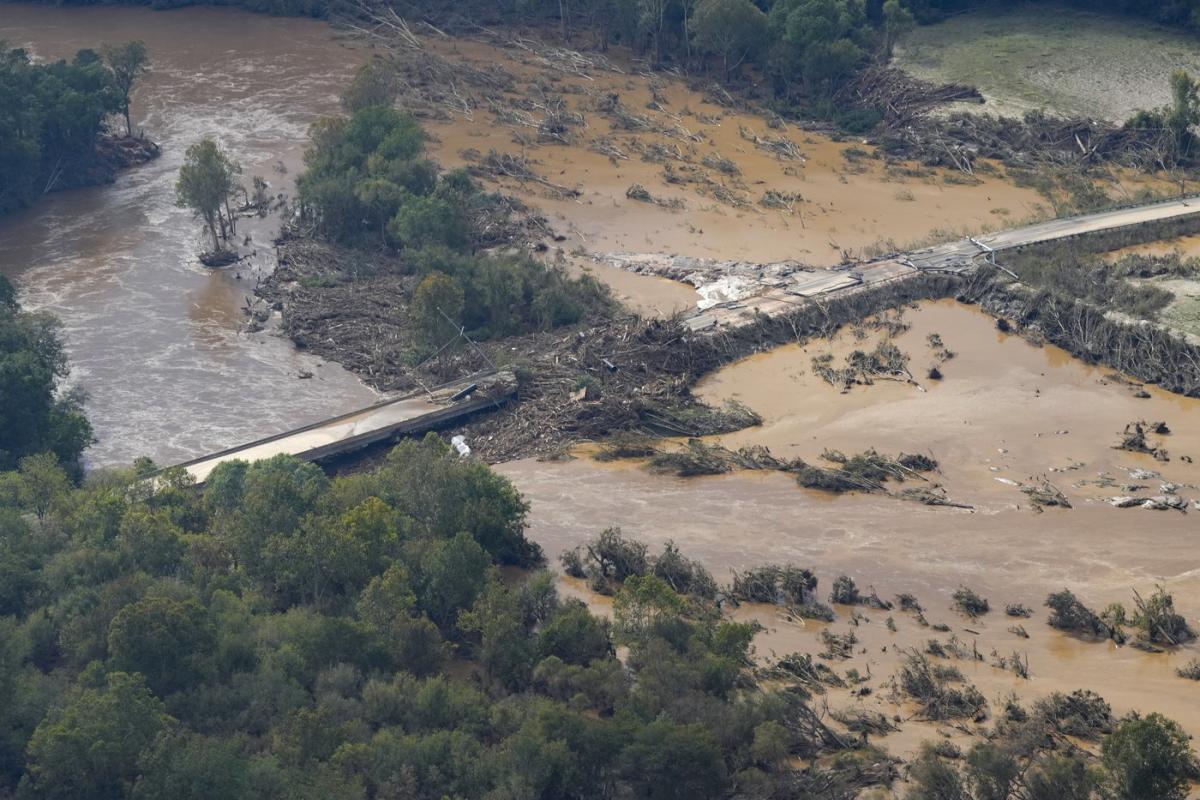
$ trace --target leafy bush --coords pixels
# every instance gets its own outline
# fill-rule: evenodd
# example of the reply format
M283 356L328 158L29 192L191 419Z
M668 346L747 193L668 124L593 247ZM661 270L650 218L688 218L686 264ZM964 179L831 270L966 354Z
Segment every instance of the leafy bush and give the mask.
M1144 717L1133 715L1124 719L1102 745L1102 761L1111 779L1116 796L1130 800L1181 800L1188 796L1189 782L1198 774L1195 758L1191 752L1187 734L1174 722L1155 712Z
M969 588L963 586L956 590L953 595L955 609L971 617L982 615L991 609L987 600Z

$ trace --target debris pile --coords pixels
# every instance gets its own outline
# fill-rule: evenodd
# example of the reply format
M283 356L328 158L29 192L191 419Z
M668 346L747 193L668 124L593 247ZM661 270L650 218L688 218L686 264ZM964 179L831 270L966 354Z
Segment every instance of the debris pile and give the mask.
M537 173L532 167L526 157L489 150L489 152L470 164L468 170L474 177L488 177L493 179L508 178L523 183L532 182L544 188L546 194L555 199L572 199L580 196L580 190L552 182Z
M745 126L739 126L739 134L745 140L753 143L755 147L774 156L780 160L801 161L805 158L797 144L786 137L761 137L753 130Z
M1151 454L1157 461L1168 462L1169 458L1168 452L1162 446L1152 446L1148 443L1147 434L1151 432L1160 435L1170 434L1170 428L1163 422L1146 423L1145 421L1134 421L1127 424L1122 432L1120 442L1113 448L1133 452Z
M1021 491L1030 498L1032 508L1039 513L1046 507L1058 507L1071 510L1072 505L1064 493L1047 479L1043 478L1035 484L1018 484Z
M628 187L625 194L627 198L641 202L649 203L671 209L682 209L686 207L686 203L681 198L663 198L653 196L643 185L635 183Z
M885 65L875 65L862 70L839 90L836 101L845 106L854 106L866 109L884 109L884 124L889 128L901 127L920 118L935 107L954 102L984 103L984 98L976 87L963 84L936 84L915 78L903 70Z
M977 722L983 721L987 715L987 700L974 685L964 684L963 674L954 666L932 663L926 655L915 650L909 650L896 678L898 688L918 705L918 718L928 721L969 718Z

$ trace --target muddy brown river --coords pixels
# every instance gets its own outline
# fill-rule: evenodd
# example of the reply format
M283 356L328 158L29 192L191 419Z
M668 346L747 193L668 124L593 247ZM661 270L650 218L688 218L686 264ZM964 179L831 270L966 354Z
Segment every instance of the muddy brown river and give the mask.
M241 162L246 184L255 173L267 179L275 190L290 191L310 122L337 109L336 95L360 59L328 26L314 21L270 17L222 9L191 8L171 11L111 7L60 9L42 6L4 5L0 7L0 39L28 49L39 59L69 57L79 48L139 38L149 47L153 70L134 94L135 124L162 147L162 158L121 175L115 184L48 195L30 209L0 220L0 272L14 281L27 308L50 311L62 319L75 380L89 391L87 410L100 441L86 454L91 467L125 463L142 454L166 464L288 429L371 403L377 396L343 369L297 352L289 342L267 332L246 334L241 309L258 276L271 267L271 243L278 219L242 222L238 234L250 233L259 256L231 269L212 271L197 263L200 229L188 211L174 206L174 180L186 147L204 135L213 136Z

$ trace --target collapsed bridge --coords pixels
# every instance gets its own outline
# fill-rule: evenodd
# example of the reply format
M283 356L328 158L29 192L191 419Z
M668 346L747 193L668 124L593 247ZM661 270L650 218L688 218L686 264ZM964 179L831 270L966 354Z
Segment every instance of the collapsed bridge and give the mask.
M926 273L966 274L978 269L981 260L996 264L995 253L1085 235L1179 219L1200 214L1200 198L1180 199L1061 219L955 241L878 259L829 269L810 269L796 261L765 264L731 261L718 262L657 255L609 255L602 259L622 269L687 281L699 287L702 299L698 307L684 316L684 324L693 331L704 332L739 326L758 316L786 313L817 299L828 299ZM326 459L372 445L458 423L475 414L498 408L516 396L516 381L511 372L493 371L394 399L178 464L201 485L218 464L232 460L257 460L284 453L308 460Z
M695 285L702 298L698 307L686 316L685 323L692 331L704 331L742 324L756 314L782 314L815 298L828 298L842 292L858 290L923 273L967 274L978 268L981 259L994 263L996 253L1070 238L1200 215L1200 198L1186 198L1049 221L998 232L969 237L926 248L827 269L813 269L794 261L766 264L732 261L716 261L646 254L611 254L601 260L627 271L680 280Z

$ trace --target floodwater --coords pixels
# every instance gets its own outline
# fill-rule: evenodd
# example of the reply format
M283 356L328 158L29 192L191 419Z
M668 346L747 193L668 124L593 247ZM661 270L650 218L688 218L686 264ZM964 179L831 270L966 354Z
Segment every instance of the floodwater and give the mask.
M100 440L86 455L92 467L125 463L142 454L169 464L370 404L378 397L345 370L295 351L288 341L268 333L244 333L242 307L257 278L273 266L272 245L278 219L241 221L238 235L250 234L258 257L225 270L209 270L196 262L201 230L188 211L174 206L174 181L186 147L206 134L214 137L242 164L244 181L261 174L276 191L290 192L310 123L337 108L336 96L361 58L322 23L202 7L160 12L142 8L62 8L5 4L0 15L0 38L30 50L39 60L71 56L77 49L138 38L147 43L153 68L133 97L134 124L163 147L160 159L122 174L115 184L48 195L27 211L0 220L0 272L14 281L27 308L50 311L62 319L75 379L89 391L88 412Z
M696 389L710 403L736 398L763 414L763 426L719 438L725 445L766 444L777 454L818 462L822 450L932 453L942 470L931 478L945 485L951 499L975 506L973 510L931 507L875 495L834 496L800 488L784 473L747 473L688 479L651 475L637 462L602 464L583 458L563 463L521 461L499 467L532 503L530 531L552 558L614 524L657 550L671 539L725 582L732 571L774 561L815 567L824 593L836 575L846 573L885 596L911 591L924 603L930 623L946 622L965 643L977 642L986 662L957 662L992 702L1012 690L1025 697L1078 688L1094 688L1119 711L1160 709L1200 736L1200 708L1192 700L1196 685L1175 676L1174 669L1198 654L1195 645L1162 656L1064 637L1044 625L1046 594L1068 587L1094 608L1124 601L1163 583L1194 627L1200 628L1200 562L1195 549L1200 513L1113 508L1104 501L1125 491L1095 484L1106 473L1118 484L1141 483L1141 495L1158 494L1164 481L1180 484L1180 496L1200 500L1200 467L1181 458L1200 455L1200 402L1149 388L1150 399L1063 352L996 331L992 319L973 308L945 300L905 311L910 329L896 338L920 386L885 380L843 394L812 373L811 358L829 351L838 362L853 348L870 350L881 333L871 330L861 341L852 334L746 358L714 374ZM875 693L866 702L839 695L834 707L860 701L889 714L905 712L892 706L880 682L895 673L900 647L922 646L928 638L948 638L916 625L911 615L892 612L899 630L893 634L883 625L887 613L866 611L870 620L853 629L868 652L834 668L871 668ZM756 641L760 657L822 650L818 625L789 621L772 608L742 609L770 628ZM1170 451L1169 463L1111 448L1126 423L1139 419L1167 421L1172 433L1150 438ZM1026 482L1047 477L1069 497L1074 507L1035 512L1018 488L1004 481ZM950 610L952 591L965 584L989 598L995 611L979 621L966 621ZM1027 681L991 666L993 648L1004 657L1017 650L1029 656L1032 678ZM955 356L942 364L940 383L924 378L933 355L925 337L936 331ZM932 730L917 727L890 743L900 755L911 752ZM1019 601L1036 610L1030 620L1007 619L1002 608ZM1156 470L1162 479L1133 479L1131 469ZM842 607L834 631L845 633L850 611ZM1025 640L1007 629L1019 621L1031 636Z

